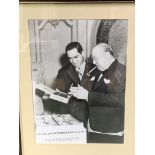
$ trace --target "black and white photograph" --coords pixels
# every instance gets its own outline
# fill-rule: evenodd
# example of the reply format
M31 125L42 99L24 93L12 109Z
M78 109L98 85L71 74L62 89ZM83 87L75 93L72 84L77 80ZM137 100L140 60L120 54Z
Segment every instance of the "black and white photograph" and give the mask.
M28 23L29 33L29 40L31 67L31 72L33 96L34 118L35 129L34 133L37 144L76 144L99 143L123 144L126 132L124 127L125 125L125 114L126 70L128 38L128 19L29 19Z

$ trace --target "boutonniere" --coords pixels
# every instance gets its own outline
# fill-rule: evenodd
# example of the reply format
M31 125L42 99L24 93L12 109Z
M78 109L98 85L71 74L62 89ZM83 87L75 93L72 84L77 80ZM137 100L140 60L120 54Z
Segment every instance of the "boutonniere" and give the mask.
M104 78L104 80L105 84L109 84L111 82L110 79L108 79Z
M90 81L94 81L95 80L95 76L91 77Z

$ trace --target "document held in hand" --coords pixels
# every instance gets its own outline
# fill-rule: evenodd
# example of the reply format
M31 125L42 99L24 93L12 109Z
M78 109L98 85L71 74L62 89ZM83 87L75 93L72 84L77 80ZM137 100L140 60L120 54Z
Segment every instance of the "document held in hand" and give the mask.
M69 100L70 96L67 94L63 92L57 91L51 88L49 88L49 87L42 84L39 84L35 86L35 89L38 89L42 91L47 94L49 94L49 98L54 99L52 100L56 100L60 102L65 103L67 104Z

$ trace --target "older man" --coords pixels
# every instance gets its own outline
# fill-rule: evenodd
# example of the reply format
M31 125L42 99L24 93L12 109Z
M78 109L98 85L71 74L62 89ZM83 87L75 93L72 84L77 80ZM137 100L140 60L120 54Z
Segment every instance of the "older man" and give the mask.
M93 62L96 66L96 69L89 73L90 80L92 83L91 90L89 91L81 86L70 88L70 92L75 98L86 100L89 107L88 133L88 142L100 142L119 143L123 142L124 120L124 114L125 92L125 78L126 72L125 66L121 64L115 59L113 55L113 51L110 45L104 43L100 43L92 49L92 56Z

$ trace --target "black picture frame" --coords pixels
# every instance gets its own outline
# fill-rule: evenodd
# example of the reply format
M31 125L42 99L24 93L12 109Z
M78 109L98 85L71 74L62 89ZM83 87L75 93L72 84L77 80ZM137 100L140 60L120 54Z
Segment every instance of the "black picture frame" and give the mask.
M19 0L19 3L112 3L110 2L119 3L121 2L126 3L133 3L136 1L134 0Z

